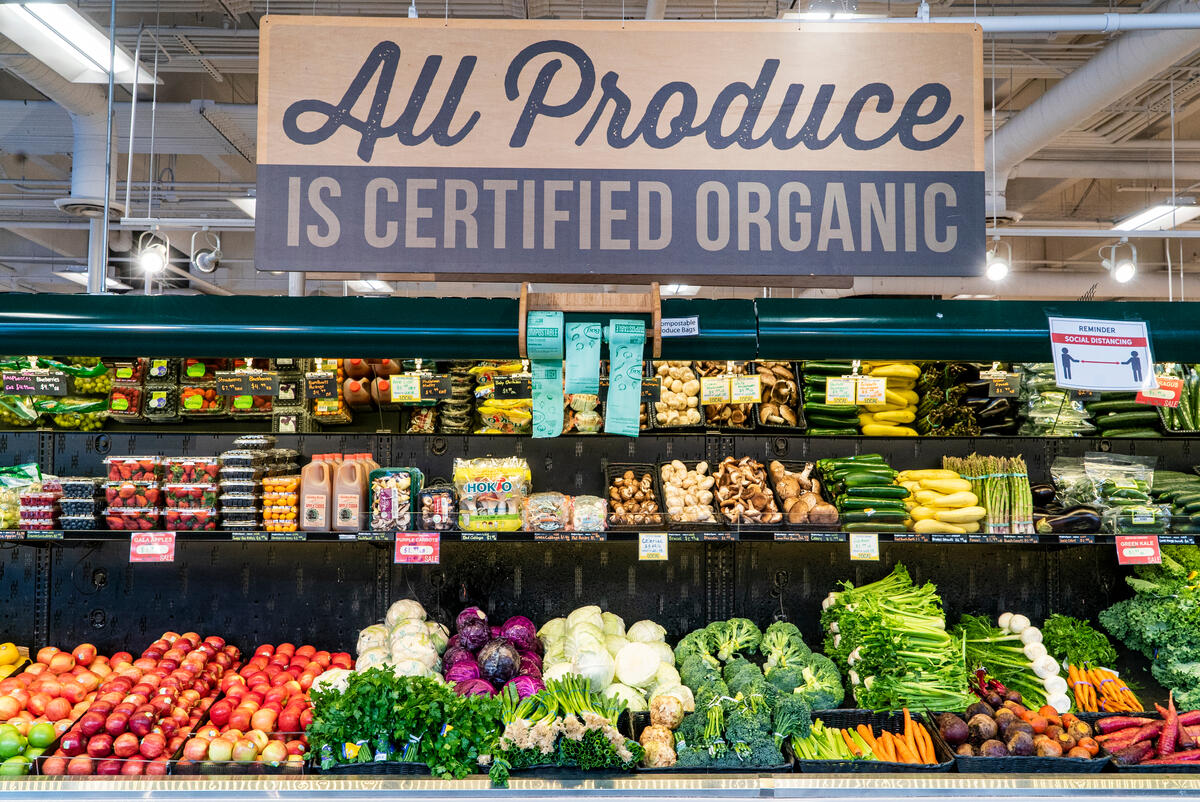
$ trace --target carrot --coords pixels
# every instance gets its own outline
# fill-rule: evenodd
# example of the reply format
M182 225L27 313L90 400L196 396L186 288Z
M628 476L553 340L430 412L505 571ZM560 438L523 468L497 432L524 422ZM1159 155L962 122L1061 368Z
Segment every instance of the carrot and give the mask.
M850 736L847 730L841 728L838 732L840 733L842 739L850 751L855 757L862 757L862 751Z
M898 757L904 762L914 764L921 762L916 754L906 741L898 736L894 736Z
M889 733L882 730L880 736L875 740L876 747L875 751L878 759L888 762L895 762L895 754L889 738Z
M915 734L920 742L922 762L926 764L932 764L936 763L931 737L928 731L924 725L917 723L915 726Z
M872 733L871 728L864 724L859 724L856 729L858 733L869 746L875 751L877 742Z
M908 708L904 706L903 711L904 727L903 734L905 744L914 755L918 754L918 750L913 733L913 722Z

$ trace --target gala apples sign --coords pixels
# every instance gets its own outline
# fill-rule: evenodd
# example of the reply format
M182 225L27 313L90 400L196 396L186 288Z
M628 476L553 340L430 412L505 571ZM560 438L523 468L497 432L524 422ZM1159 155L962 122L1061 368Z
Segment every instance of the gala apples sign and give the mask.
M968 275L979 271L984 237L980 30L972 25L624 22L429 20L268 16L262 23L258 134L257 268L265 270L641 274L743 273L748 274Z

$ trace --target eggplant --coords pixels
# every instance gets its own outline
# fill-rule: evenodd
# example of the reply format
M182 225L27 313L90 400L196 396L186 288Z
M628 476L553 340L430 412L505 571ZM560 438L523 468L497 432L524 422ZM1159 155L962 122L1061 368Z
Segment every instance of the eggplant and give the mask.
M1032 501L1035 508L1042 508L1046 507L1054 502L1056 494L1056 488L1051 484L1047 483L1031 484Z
M1035 516L1036 531L1047 533L1088 534L1099 533L1101 526L1101 517L1094 509L1084 506L1078 506L1057 515Z
M990 403L982 409L976 411L976 416L980 420L981 424L990 419L1000 418L1011 414L1012 410L1012 403L1010 399L1004 398L992 399Z

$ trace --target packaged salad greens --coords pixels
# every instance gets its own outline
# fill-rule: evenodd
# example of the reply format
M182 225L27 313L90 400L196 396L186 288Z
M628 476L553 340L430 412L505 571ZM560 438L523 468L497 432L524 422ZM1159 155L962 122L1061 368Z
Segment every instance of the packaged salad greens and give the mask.
M1084 436L1095 433L1096 427L1083 402L1074 397L1072 391L1057 387L1053 363L1024 363L1016 366L1021 378L1020 392L1021 424L1018 434L1025 436L1054 437Z

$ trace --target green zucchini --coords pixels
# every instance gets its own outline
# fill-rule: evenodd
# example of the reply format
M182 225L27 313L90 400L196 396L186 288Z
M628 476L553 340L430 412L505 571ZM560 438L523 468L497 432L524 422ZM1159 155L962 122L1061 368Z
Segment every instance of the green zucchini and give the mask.
M1138 411L1118 412L1102 415L1095 418L1096 425L1103 431L1112 428L1148 428L1157 424L1160 420L1157 412L1152 409L1143 409Z
M852 371L853 367L850 362L805 362L801 364L801 373L807 377L811 375L822 376L833 376L838 377L846 375Z
M907 511L899 511L873 508L860 510L841 511L841 520L847 523L866 522L898 523L902 524L909 519Z
M805 413L805 420L810 426L818 428L853 428L853 434L858 434L857 421L849 418L841 418L824 415L817 413Z
M839 509L846 510L880 509L895 510L908 512L903 500L895 499L865 498L841 495L836 498L836 505Z
M860 431L856 428L810 428L806 432L807 435L816 436L854 437L860 435Z
M910 494L908 489L897 485L882 486L849 487L845 489L845 495L853 497L890 499L906 499Z
M1159 438L1163 434L1156 429L1140 428L1132 428L1112 429L1100 432L1100 436L1106 438Z
M857 407L852 405L845 406L841 405L831 405L822 403L806 402L803 406L804 411L827 415L832 417L843 418L857 422Z
M864 463L873 464L886 464L882 455L877 453L862 454L831 458L824 458L817 460L818 465L823 467L831 465L850 464L860 464Z
M902 533L908 531L906 525L902 523L868 522L854 522L843 525L843 529L848 532Z
M871 471L855 471L843 476L834 477L844 486L848 488L857 487L867 487L890 486L894 485L895 472L893 470L890 474Z

